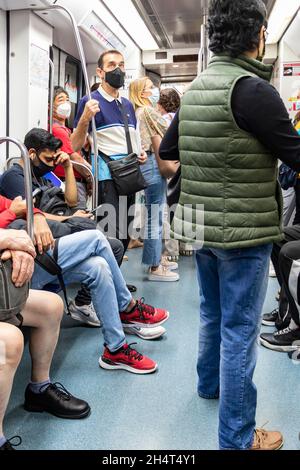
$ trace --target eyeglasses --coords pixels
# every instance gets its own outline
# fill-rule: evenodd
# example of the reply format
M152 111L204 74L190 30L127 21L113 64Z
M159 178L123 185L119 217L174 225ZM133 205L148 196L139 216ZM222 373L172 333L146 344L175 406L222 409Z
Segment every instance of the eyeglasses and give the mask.
M269 35L269 33L265 27L264 31L264 35L265 41L266 43Z

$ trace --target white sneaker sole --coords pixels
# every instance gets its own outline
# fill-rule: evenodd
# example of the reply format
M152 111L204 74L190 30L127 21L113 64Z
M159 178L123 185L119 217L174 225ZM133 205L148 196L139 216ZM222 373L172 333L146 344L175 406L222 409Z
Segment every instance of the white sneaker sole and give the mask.
M170 315L168 311L165 313L167 314L166 318L161 321L162 322L151 324L147 324L139 322L122 323L123 328L130 327L134 327L134 326L142 328L151 328L155 327L160 326L166 322L169 318Z
M113 365L106 363L100 356L99 362L99 366L104 369L107 370L125 370L131 373L137 374L140 375L151 374L155 372L158 367L157 363L153 369L145 370L139 370L124 364L117 364Z
M289 352L293 352L298 350L299 348L300 347L296 345L294 346L289 345L285 346L274 345L270 343L265 340L260 338L259 340L261 345L267 348L268 349L279 352L285 352L285 353Z
M135 327L130 327L126 326L128 327L124 327L124 331L126 334L130 334L135 335L143 339L144 340L154 340L159 338L163 336L166 332L166 331L163 327L163 331L161 331L157 333L150 337L151 336L146 336L133 328Z
M162 264L163 267L165 267L170 271L174 271L178 270L179 267L177 263L177 266L170 266Z
M270 327L275 327L275 321L272 321L262 320L262 325Z
M87 316L87 318L83 318L81 315L77 315L76 313L71 312L70 314L71 318L81 323L86 324L90 326L96 327L100 328L102 323L98 322L97 323L89 320Z
M176 282L180 280L180 275L172 277L149 274L148 276L148 280L150 281L163 282Z

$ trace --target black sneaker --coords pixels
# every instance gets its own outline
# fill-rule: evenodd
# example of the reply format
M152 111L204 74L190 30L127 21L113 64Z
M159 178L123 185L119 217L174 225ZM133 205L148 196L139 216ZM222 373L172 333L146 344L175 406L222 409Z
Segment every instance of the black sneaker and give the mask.
M137 287L135 285L127 284L127 285L128 290L132 293L135 293L137 291Z
M7 441L0 447L0 451L15 451L14 447L17 447L21 445L22 441L21 437L19 436L15 436L13 437ZM17 439L19 440L18 443L13 443L11 442L15 439Z
M33 412L43 412L45 411L58 417L68 419L79 419L87 417L90 413L90 407L86 401L77 398L73 396L67 391L63 385L59 383L55 383L41 387L41 393L37 394L32 392L29 385L27 387L25 393L25 401L24 406L25 410Z
M284 352L292 352L298 349L300 344L300 328L293 330L289 327L285 329L271 334L264 333L260 335L260 343L267 348L275 351Z
M275 323L278 317L279 313L279 309L277 308L272 311L272 312L264 314L262 318L262 325L275 327Z

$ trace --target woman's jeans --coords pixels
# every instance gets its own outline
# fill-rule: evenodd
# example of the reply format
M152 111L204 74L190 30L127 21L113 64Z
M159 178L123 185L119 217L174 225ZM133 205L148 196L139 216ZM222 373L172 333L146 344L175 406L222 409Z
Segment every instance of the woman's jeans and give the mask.
M166 200L166 179L161 176L154 153L149 156L145 165L141 166L141 170L148 186L145 190L145 204L147 211L147 218L145 226L143 256L142 260L143 264L150 266L159 266L161 261L162 249L162 240L163 218L164 207Z
M198 393L202 398L212 399L220 397L219 420L219 444L221 449L248 449L252 446L255 426L255 420L257 393L256 388L252 380L257 358L257 339L259 332L261 320L261 312L265 298L267 288L269 263L272 245L268 244L251 248L227 250L205 248L196 252L196 259L200 292L200 320L199 353L197 369L199 378L198 387Z

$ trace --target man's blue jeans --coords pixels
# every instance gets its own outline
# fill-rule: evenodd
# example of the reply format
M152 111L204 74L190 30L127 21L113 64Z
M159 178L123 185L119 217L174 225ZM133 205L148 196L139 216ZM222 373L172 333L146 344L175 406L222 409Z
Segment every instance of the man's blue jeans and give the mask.
M161 263L162 249L162 237L163 221L164 205L166 201L166 179L161 176L154 153L148 157L146 164L141 166L141 170L148 185L145 191L145 204L147 211L147 219L145 228L144 241L143 256L142 260L143 264L150 266L157 266Z
M262 310L267 288L269 261L272 248L271 243L252 248L228 250L204 248L196 252L196 259L200 292L200 320L199 353L197 369L199 378L198 387L198 392L201 397L211 399L220 397L219 422L219 441L220 449L247 449L252 446L255 426L255 420L257 393L256 388L252 380L257 358L257 338L259 331Z
M58 252L58 263L62 269L64 279L66 284L77 283L82 283L90 288L93 304L97 315L101 320L103 324L103 333L105 342L111 352L116 351L125 344L125 337L121 322L119 313L126 310L132 298L110 246L104 235L98 230L90 230L76 233L59 239ZM32 280L32 289L42 289L48 284L58 280L38 266L36 266Z

